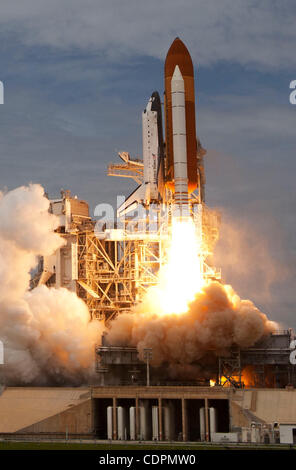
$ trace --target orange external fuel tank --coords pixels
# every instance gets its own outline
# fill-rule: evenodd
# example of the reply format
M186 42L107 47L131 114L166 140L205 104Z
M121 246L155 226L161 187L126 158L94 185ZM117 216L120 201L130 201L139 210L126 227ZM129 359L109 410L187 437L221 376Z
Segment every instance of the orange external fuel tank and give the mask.
M177 37L172 44L167 54L165 64L165 121L166 143L166 185L174 192L174 159L173 140L172 117L172 106L171 83L172 77L176 66L178 65L184 81L185 91L185 106L186 128L187 164L188 184L188 192L191 193L196 189L198 180L197 175L197 145L196 132L195 109L194 71L192 60L188 50L182 41Z

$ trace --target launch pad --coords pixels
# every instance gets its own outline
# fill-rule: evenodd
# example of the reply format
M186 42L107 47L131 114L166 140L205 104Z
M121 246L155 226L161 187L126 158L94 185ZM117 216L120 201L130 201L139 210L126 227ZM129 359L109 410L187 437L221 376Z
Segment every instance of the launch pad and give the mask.
M7 388L0 394L0 438L7 440L43 440L76 439L122 441L160 442L164 441L234 443L286 443L293 444L296 427L296 391L289 389L253 389L243 390L218 386L214 387L163 386L143 387L113 386L115 387L49 388L27 387ZM22 406L25 399L26 407Z
M149 287L157 284L158 280L157 275L161 266L166 263L165 248L169 234L168 212L159 215L156 221L152 223L147 212L143 210L141 217L121 219L122 228L115 228L113 223L108 228L108 222L98 222L91 219L87 203L71 196L70 191L62 191L61 198L50 201L50 211L60 218L60 225L57 231L66 240L66 245L53 255L41 258L37 274L32 282L32 287L45 284L51 287L64 287L74 292L84 300L89 309L92 319L102 320L107 323L119 314L130 310L136 303L140 302ZM203 257L204 277L211 279L221 279L221 271L209 265L205 261L218 238L219 214L209 209L204 205L195 216L196 224L202 219L203 231Z
M195 99L193 66L189 52L178 37L169 50L165 65L165 143L163 138L161 101L158 92L153 92L142 115L143 131L143 159L132 159L127 151L118 153L123 163L109 165L107 175L132 178L139 186L118 206L116 216L114 209L105 216L106 204L98 205L95 210L96 221L90 217L88 203L62 190L60 198L50 200L50 212L58 218L57 232L65 243L51 255L43 256L31 284L31 288L43 286L68 289L86 303L86 332L90 322L99 322L105 333L93 352L96 365L96 374L88 376L88 385L80 388L48 387L8 387L0 391L0 436L63 437L140 441L280 442L282 433L284 442L292 443L296 433L296 380L294 366L290 361L293 334L291 330L275 332L266 316L249 301L241 300L229 286L223 287L220 270L212 265L211 256L219 236L220 215L205 204L204 150L196 135L195 122ZM180 264L174 264L167 291L162 289L154 304L148 303L142 317L140 309L152 288L159 288L162 270L169 266L174 224L186 221L194 229L193 243L189 236L179 239L174 254ZM165 340L165 334L157 336L157 330L166 327L169 322L158 322L150 335L151 343L144 344L140 333L147 330L149 322L171 317L173 326L168 335L172 341L168 355L162 354L154 363L156 348ZM137 341L130 335L122 339L120 327L114 344L109 340L113 325L127 315L149 319L139 327ZM192 282L194 286L193 296L185 297L185 308L178 309L174 302ZM248 338L256 328L248 316L250 305L260 330L256 342ZM159 309L164 291L171 310ZM59 351L65 359L65 369L72 351ZM221 345L211 340L219 328ZM202 291L203 282L214 288L211 292ZM185 256L187 272L179 269ZM241 326L245 321L247 334L242 335ZM194 311L190 309L195 301L200 302ZM214 315L219 322L210 324ZM203 330L202 321L209 320ZM230 327L223 331L224 322ZM175 340L181 330L180 341ZM221 297L224 302L219 310ZM88 335L84 344L88 345Z
M104 343L96 348L96 367L99 377L99 382L101 386L122 385L147 385L147 368L150 369L150 384L156 386L174 385L209 386L218 386L240 388L258 387L283 388L287 386L296 387L296 380L294 368L290 361L292 333L290 330L275 332L249 348L243 349L236 348L231 350L227 356L217 356L210 350L206 361L202 361L191 364L200 368L199 375L180 380L170 377L164 373L165 366L157 369L150 366L149 362L144 362L139 359L137 348L129 348L109 346ZM154 351L151 350L151 357Z
M72 197L70 191L62 191L61 198L50 201L50 211L59 218L58 232L65 239L65 245L53 254L40 260L39 270L32 282L32 287L44 284L51 287L64 287L74 292L86 303L92 320L101 320L108 329L115 318L130 311L140 304L151 287L158 285L160 272L167 263L168 244L171 234L173 220L185 216L193 222L198 248L199 269L203 280L221 281L221 271L211 265L211 256L219 236L220 215L205 204L205 186L204 157L206 153L196 135L195 120L194 74L192 60L186 47L178 37L173 43L167 55L165 66L165 121L166 143L163 138L161 101L158 92L153 92L142 115L143 141L143 159L132 159L128 152L119 152L122 164L109 164L108 175L133 179L138 185L134 192L119 205L116 216L113 207L109 213L105 203L96 207L95 214L100 220L92 220L87 203ZM286 331L268 335L250 348L233 347L224 354L209 350L206 358L189 364L199 369L198 374L182 380L182 384L199 386L214 383L219 386L240 388L249 383L256 387L284 387L290 384L296 385L293 367L289 361L292 332ZM159 368L152 367L139 357L137 348L107 344L103 336L101 345L97 347L95 352L98 381L102 386L132 385L137 386L147 383L148 366L152 385L180 385L179 381L167 372L165 363ZM252 380L246 379L246 374L250 375Z

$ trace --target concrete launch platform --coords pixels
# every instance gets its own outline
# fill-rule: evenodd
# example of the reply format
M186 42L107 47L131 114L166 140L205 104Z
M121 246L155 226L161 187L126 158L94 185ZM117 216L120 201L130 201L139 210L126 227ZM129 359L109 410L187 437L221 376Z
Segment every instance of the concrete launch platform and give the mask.
M83 433L89 433L91 428L91 407L90 390L87 388L37 388L14 387L5 389L0 397L0 433L58 433L62 432Z
M275 423L279 425L296 427L296 389L239 389L216 387L147 387L127 386L125 387L37 388L14 387L5 389L0 397L0 436L8 435L70 437L89 437L101 439L119 439L119 425L127 429L125 439L132 439L129 433L134 419L134 436L140 436L141 420L145 418L145 426L150 429L147 440L168 440L199 441L211 439L211 426L214 426L216 435L242 433L244 429L250 429L255 426L273 427ZM201 430L204 425L204 436ZM204 424L200 422L204 418Z

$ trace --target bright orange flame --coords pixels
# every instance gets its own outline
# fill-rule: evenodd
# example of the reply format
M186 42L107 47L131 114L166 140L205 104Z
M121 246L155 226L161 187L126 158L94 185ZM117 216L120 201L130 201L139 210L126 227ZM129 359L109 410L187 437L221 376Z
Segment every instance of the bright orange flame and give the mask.
M153 294L157 295L158 310L160 314L171 314L169 313L181 314L187 312L189 303L194 300L196 293L203 287L203 279L200 256L201 249L196 232L194 222L190 217L182 220L174 220L172 226L171 239L168 251L168 260L165 266L162 267L159 274L159 283Z

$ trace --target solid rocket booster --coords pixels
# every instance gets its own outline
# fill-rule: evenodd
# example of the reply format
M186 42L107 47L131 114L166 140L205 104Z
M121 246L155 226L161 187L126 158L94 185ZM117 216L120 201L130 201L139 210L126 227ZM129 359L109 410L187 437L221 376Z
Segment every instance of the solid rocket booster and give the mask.
M172 121L173 146L174 152L174 178L175 200L175 205L179 212L180 216L189 216L188 195L188 184L187 161L186 127L185 93L184 81L178 65L175 68L171 82Z
M190 193L196 189L198 184L197 151L196 126L195 117L195 103L194 80L194 71L191 57L184 43L178 38L176 38L168 51L165 63L165 107L166 141L166 184L169 189L175 192L175 167L174 163L175 155L175 150L173 142L173 126L172 103L172 78L177 65L184 81L185 101L186 141L186 151L188 186L188 192Z

